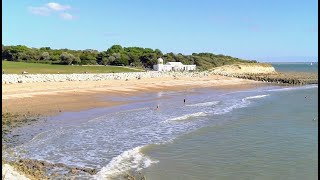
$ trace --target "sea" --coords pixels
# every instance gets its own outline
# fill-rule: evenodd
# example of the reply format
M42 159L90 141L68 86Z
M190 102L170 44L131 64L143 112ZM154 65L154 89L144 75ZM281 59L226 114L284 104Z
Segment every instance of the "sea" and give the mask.
M318 73L318 62L273 62L272 64L276 71L283 72L305 72Z
M97 175L81 174L75 179L124 179L126 172L135 176L140 175L152 180L194 180L225 180L276 179L305 180L318 179L318 85L290 86L279 86L267 84L245 88L209 88L191 89L183 91L165 91L154 93L147 93L132 97L114 97L110 100L134 102L125 105L108 108L98 108L80 112L67 112L48 119L45 123L19 129L17 133L30 131L35 133L33 138L18 146L11 149L22 157L31 159L42 160L52 163L62 163L71 167L81 167L98 169ZM317 72L317 63L274 63L273 66L279 71Z

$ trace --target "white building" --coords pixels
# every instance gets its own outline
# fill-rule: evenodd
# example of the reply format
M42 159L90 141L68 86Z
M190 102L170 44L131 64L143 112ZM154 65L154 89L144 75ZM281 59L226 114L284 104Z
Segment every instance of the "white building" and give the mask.
M157 71L187 71L196 70L196 65L184 65L180 62L168 62L165 64L163 64L163 60L164 59L160 58L157 60L157 64L153 66L153 69Z

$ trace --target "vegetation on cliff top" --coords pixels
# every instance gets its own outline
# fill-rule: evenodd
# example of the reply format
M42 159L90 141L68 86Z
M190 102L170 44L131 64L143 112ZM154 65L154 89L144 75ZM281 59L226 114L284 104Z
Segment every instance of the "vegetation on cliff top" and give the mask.
M146 68L151 68L156 63L158 58L161 57L164 59L165 63L169 61L174 62L181 62L184 64L196 64L199 70L206 70L215 67L240 62L255 63L255 60L246 60L220 54L218 55L211 53L193 53L192 55L188 55L169 53L163 54L159 49L155 49L138 47L123 47L119 45L114 45L105 51L99 51L90 49L84 50L56 49L51 49L50 47L32 48L23 45L11 46L6 46L2 45L2 60L6 61L27 62L53 64L61 64L68 65L72 64L87 65L93 65L97 64L104 65L118 65L139 67Z

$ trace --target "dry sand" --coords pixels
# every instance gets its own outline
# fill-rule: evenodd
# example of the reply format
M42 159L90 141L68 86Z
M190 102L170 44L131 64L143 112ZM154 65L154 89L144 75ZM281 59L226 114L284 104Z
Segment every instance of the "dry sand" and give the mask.
M52 82L34 83L2 84L2 108L3 112L18 113L26 113L46 115L51 115L66 111L79 111L99 107L105 107L123 104L129 102L109 101L103 100L104 97L125 96L133 96L141 93L162 91L171 90L186 90L194 88L208 87L221 88L221 87L228 88L246 86L252 84L256 85L260 83L255 81L228 77L216 75L211 75L207 77L200 77L163 78L146 78L138 80L131 80L127 81L119 80L93 81L86 81L76 82L72 81L68 82Z

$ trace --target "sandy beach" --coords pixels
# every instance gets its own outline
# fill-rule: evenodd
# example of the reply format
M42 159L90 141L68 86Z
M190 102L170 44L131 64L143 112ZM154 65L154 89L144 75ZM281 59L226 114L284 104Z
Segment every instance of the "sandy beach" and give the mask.
M231 88L235 86L239 88L252 84L262 84L260 82L216 75L211 75L207 77L201 77L157 78L148 78L125 81L121 80L92 81L68 82L45 82L33 83L3 84L2 99L2 108L3 112L20 113L26 113L46 115L51 115L67 111L79 111L99 107L105 107L123 104L128 102L103 101L100 97L121 96L133 96L141 93L163 91L179 90L182 91L194 88L208 87L221 88Z

